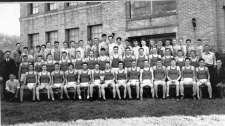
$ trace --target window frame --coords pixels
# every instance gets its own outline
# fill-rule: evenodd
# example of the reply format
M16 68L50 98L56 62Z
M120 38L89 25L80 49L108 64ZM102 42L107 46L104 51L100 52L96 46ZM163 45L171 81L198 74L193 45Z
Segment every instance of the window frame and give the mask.
M65 40L68 41L75 41L75 42L79 41L79 36L80 38L79 32L79 28L77 27L73 28L71 28L65 29ZM75 36L71 37L71 31L74 30L77 32L74 33L77 33L77 37L78 38L74 40L70 38L72 38L76 38L76 35L73 35ZM76 31L76 30L77 30L78 31Z

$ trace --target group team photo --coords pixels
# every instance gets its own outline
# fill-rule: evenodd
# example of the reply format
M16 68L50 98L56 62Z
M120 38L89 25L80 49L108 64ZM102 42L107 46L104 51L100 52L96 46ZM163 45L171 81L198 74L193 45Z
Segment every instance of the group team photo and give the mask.
M162 86L162 99L169 98L171 87L175 87L176 99L183 99L185 87L191 87L193 99L200 99L202 94L202 87L206 86L209 99L219 97L223 97L224 87L224 69L221 57L205 42L200 39L196 40L202 45L193 46L191 38L184 41L183 39L167 39L164 41L160 40L156 41L152 40L142 40L139 42L135 40L131 42L124 40L120 37L115 37L115 33L108 35L102 34L101 38L95 38L89 41L84 44L84 40L64 42L61 47L59 42L54 40L54 43L46 42L46 44L38 45L32 48L22 47L20 43L16 43L16 49L13 51L5 51L5 63L12 60L15 64L11 66L13 73L5 74L5 83L4 94L9 101L13 101L18 100L22 103L25 89L32 91L32 101L40 101L40 91L46 90L47 98L53 101L55 100L54 94L59 94L59 100L67 99L82 100L81 93L84 92L84 99L93 100L93 93L98 93L98 100L106 100L106 88L110 88L113 99L132 99L132 93L137 95L134 98L142 100L145 87L150 87L151 98L158 98L158 89ZM73 93L73 97L70 97L68 91ZM9 69L5 67L6 73Z
M77 1L18 1L0 3L0 109L0 125L5 126L68 126L72 125L79 126L193 126L225 126L225 6L225 0L99 0Z

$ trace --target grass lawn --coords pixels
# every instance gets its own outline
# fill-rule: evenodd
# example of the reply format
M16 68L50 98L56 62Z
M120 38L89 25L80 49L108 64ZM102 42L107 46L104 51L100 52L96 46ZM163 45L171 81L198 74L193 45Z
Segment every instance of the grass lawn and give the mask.
M102 119L114 119L127 118L140 117L149 118L147 117L155 118L171 117L171 120L175 120L178 119L184 115L187 116L192 116L197 118L199 116L217 115L220 117L224 117L224 124L225 122L225 99L221 99L209 100L208 99L198 100L186 99L177 101L173 99L161 100L163 99L144 99L143 101L135 100L125 100L121 101L117 100L97 101L89 102L91 101L60 101L50 102L46 101L38 102L32 102L26 101L23 103L13 103L2 101L1 104L1 120L2 124L35 123L48 121L49 122L55 121L64 122L73 122L81 119L85 120ZM92 122L88 125L93 124Z

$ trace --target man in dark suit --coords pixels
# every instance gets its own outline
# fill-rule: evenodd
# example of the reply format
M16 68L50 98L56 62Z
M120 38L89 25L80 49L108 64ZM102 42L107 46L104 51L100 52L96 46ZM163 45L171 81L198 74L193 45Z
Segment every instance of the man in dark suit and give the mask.
M2 88L3 86L3 92L5 92L5 83L7 79L8 81L9 77L10 74L17 75L16 64L14 60L10 57L11 53L10 51L6 51L5 53L5 57L1 64L1 72L3 73L2 77L3 75L3 83Z
M218 59L216 62L216 67L214 68L213 75L213 80L214 80L212 84L212 86L214 97L219 95L221 97L223 96L225 89L225 68L222 67L222 63L221 59Z
M0 88L1 96L0 94L2 100L3 98L3 89L4 91L3 84L3 79L4 71L3 73L4 68L3 70L4 67L3 66L4 54L2 50L0 50Z

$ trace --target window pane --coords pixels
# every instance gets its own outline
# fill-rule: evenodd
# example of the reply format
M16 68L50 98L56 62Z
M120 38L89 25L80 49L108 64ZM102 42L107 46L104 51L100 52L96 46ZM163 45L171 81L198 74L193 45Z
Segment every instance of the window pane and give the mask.
M135 1L133 4L133 9L132 7L133 11L132 17L143 17L151 15L151 1Z
M77 28L75 28L67 30L69 31L68 35L69 34L68 38L69 36L68 40L70 41L74 41L77 42L79 39L79 29Z
M91 29L91 39L98 38L100 38L102 33L102 25L97 25L99 26L92 26Z
M176 1L174 0L164 0L160 1L153 1L153 7L152 5L153 9L153 14L156 15L165 14L173 12L176 12Z
M56 31L51 31L53 32L48 32L48 38L49 42L53 43L53 42L58 40L58 32Z
M57 3L50 3L49 6L49 10L53 10L57 9L56 4Z

